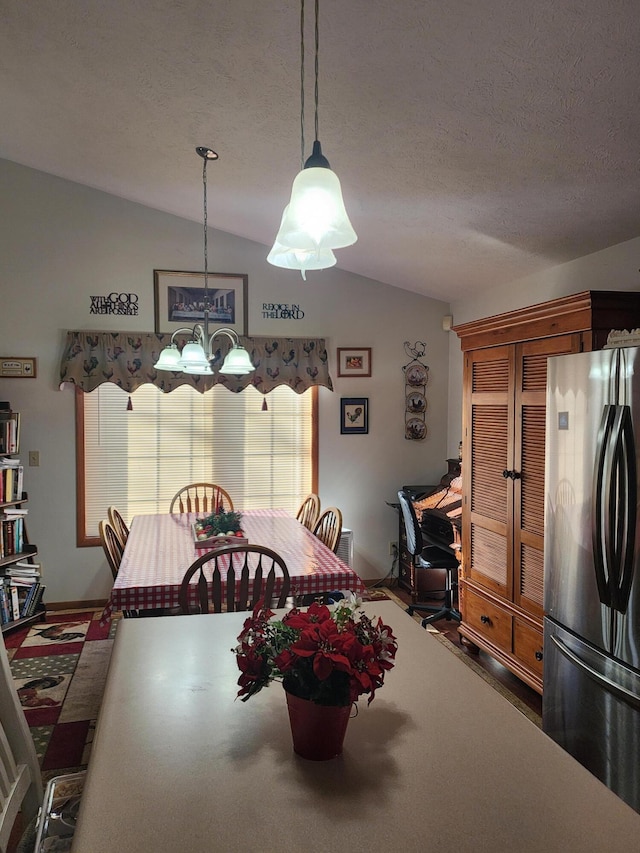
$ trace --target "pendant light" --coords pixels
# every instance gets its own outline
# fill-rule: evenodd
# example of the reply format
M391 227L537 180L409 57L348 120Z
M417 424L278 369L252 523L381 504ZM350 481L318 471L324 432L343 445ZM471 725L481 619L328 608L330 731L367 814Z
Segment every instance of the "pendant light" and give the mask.
M208 161L218 159L217 153L208 147L197 147L196 152L203 160L204 251L204 324L197 324L192 328L187 327L178 329L171 336L170 344L161 351L160 356L155 365L155 369L198 375L214 375L210 364L214 360L213 340L222 334L230 339L232 346L219 369L219 374L246 375L255 369L247 350L240 345L238 335L232 328L220 327L209 336L209 315L211 306L208 285L207 183L206 170ZM190 339L183 347L181 353L175 341L176 336L185 333L190 335Z
M311 156L304 162L304 0L301 0L300 30L301 34L301 154L302 168L293 183L290 201L284 211L280 227L273 247L266 260L277 266L301 270L303 278L307 269L323 269L335 264L336 260L332 250L352 245L358 238L349 220L343 201L340 183L323 153L318 136L319 0L315 0L315 60L314 123L315 137Z

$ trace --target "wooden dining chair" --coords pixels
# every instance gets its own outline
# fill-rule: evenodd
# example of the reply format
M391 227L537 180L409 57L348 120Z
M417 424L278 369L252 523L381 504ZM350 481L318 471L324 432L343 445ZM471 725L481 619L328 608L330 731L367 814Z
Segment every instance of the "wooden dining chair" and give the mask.
M112 505L108 509L108 519L115 531L123 550L125 548L129 533L129 528L121 514L116 507Z
M117 576L120 566L124 549L117 534L115 529L108 520L101 520L98 524L100 540L106 557L112 572L114 580Z
M342 513L337 507L328 507L321 515L317 521L313 530L314 535L336 554L342 530Z
M226 512L234 509L233 502L227 491L215 484L201 482L187 485L178 491L171 501L170 513L208 512L213 513L220 505Z
M298 510L296 517L298 521L312 532L320 514L320 499L318 495L314 493L310 493L303 501Z
M184 575L179 592L180 609L183 614L204 613L212 612L216 613L251 610L262 598L268 606L284 607L290 590L290 578L288 569L282 557L267 547L256 545L233 545L204 553L192 563ZM277 577L276 567L280 569L283 577L281 591L274 602L274 590ZM256 567L250 592L249 558ZM189 596L196 587L197 603L192 603ZM223 576L226 582L226 590L223 595ZM196 584L190 582L197 573Z

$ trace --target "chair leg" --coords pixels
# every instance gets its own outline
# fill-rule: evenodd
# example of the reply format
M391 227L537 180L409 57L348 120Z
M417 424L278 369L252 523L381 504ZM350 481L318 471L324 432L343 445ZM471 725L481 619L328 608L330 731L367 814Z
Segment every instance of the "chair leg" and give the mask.
M432 606L424 604L413 604L408 606L406 611L409 615L413 615L414 611L421 612L432 614L422 619L421 624L423 628L432 623L444 618L448 621L453 620L457 622L461 622L461 614L453 605L453 592L451 588L445 589L445 599L442 606Z

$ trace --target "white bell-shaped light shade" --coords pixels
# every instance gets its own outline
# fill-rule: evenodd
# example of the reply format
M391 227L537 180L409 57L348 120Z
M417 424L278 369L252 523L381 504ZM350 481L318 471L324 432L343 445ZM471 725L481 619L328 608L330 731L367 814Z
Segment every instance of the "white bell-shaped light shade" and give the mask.
M229 351L223 363L218 372L221 374L245 375L255 370L255 368L246 349L238 345L234 345Z
M331 249L293 249L280 244L277 239L267 257L268 262L276 266L287 269L296 269L301 271L302 277L306 280L306 270L319 270L328 268L336 264L336 257ZM287 206L284 211L281 223L281 228L290 207Z
M309 251L341 248L356 243L357 236L351 224L344 205L339 179L329 167L305 167L296 177L293 183L291 197L279 231L276 237L276 243L292 249Z
M180 353L176 344L174 343L164 348L161 352L158 360L154 366L156 370L178 371L177 372L182 370Z
M186 344L183 348L181 358L181 368L185 373L201 375L209 375L213 372L201 344L193 341Z

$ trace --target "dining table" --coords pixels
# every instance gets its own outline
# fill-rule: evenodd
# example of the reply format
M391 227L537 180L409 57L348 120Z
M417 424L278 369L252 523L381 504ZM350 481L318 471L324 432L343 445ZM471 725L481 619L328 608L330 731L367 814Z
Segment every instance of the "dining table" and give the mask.
M138 515L133 518L120 566L100 621L106 622L114 611L166 611L179 606L179 588L186 570L207 549L197 546L192 525L197 519L205 517L207 513L163 513ZM346 590L362 595L366 589L359 576L316 536L284 509L251 509L242 511L241 524L248 544L266 546L280 555L286 564L291 582L290 595L297 597ZM275 593L279 593L282 587L281 574L277 567ZM256 565L250 561L250 571Z
M639 850L640 814L636 813L393 601L379 600L362 604L370 619L381 618L398 639L396 659L370 706L362 696L356 715L349 720L342 755L327 761L308 760L294 754L283 686L275 681L244 703L236 697L238 670L234 650L247 613L183 615L168 619L128 619L118 623L71 853L148 853L232 851L293 853L421 851L440 853L575 853L630 852Z

